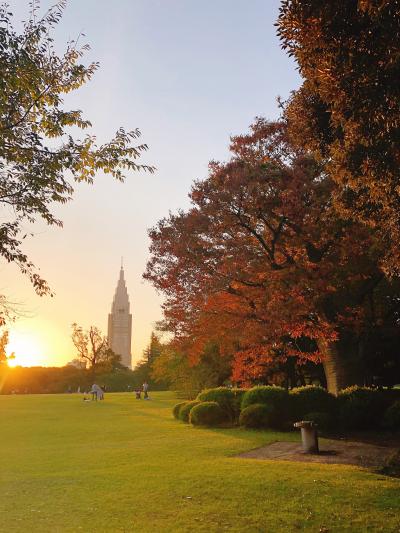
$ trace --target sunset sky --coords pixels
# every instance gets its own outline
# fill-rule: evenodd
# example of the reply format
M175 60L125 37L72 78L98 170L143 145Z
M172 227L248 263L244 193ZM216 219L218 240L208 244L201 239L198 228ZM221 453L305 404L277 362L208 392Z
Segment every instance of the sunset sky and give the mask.
M35 236L26 241L25 249L55 292L55 298L39 298L16 267L2 262L0 266L0 291L19 306L23 315L10 329L10 349L16 353L15 363L26 365L62 365L76 357L70 340L71 324L76 322L84 327L97 324L106 334L107 318L116 286L122 255L133 317L133 357L137 362L148 342L154 323L161 318L160 298L150 284L141 279L148 255L147 229L168 213L188 206L187 195L192 181L206 176L208 160L228 158L229 135L245 132L256 115L274 118L278 115L276 96L285 97L300 84L294 65L279 47L274 26L278 11L279 0L116 0L112 3L101 0L69 0L65 14L56 32L57 47L61 51L66 41L84 33L82 40L92 47L86 59L100 61L100 68L93 80L66 100L70 107L80 108L92 122L99 141L109 139L120 125L128 129L139 128L150 149L141 161L157 166L156 175L130 173L124 184L113 182L110 177L98 175L94 186L78 185L73 202L54 209L64 222L64 229L50 228L41 223L34 225ZM8 0L17 20L27 18L28 0ZM42 2L42 10L53 4L53 0Z

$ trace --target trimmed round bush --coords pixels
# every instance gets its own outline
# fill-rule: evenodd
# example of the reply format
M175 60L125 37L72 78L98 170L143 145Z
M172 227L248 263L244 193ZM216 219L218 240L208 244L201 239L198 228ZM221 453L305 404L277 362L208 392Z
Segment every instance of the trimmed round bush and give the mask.
M290 414L292 419L295 420L307 419L305 416L306 413L329 413L333 414L335 410L336 400L335 396L331 394L324 388L317 386L310 385L292 389L290 392Z
M284 388L276 386L257 386L248 390L243 396L241 406L242 410L253 404L267 404L272 406L276 409L286 409L288 401L288 392Z
M179 402L181 403L177 403L173 408L172 411L174 418L179 419L179 414L181 407L187 403L188 402Z
M312 421L317 424L317 428L323 430L329 430L332 426L332 415L326 412L320 412L316 412L306 413L303 418L303 419L308 421Z
M384 409L382 401L383 397L379 391L365 387L353 386L339 392L338 396L339 406L339 414L341 425L347 429L361 429L366 430L375 428L380 426L382 421Z
M247 428L252 428L256 429L261 428L269 428L273 426L273 421L274 409L271 405L265 404L252 404L247 407L241 411L239 418L239 424Z
M275 386L257 386L250 389L243 395L242 404L242 411L251 405L258 404L269 405L271 413L270 416L269 426L278 429L282 429L286 428L289 417L288 405L289 397L288 392L283 388Z
M227 421L227 413L220 406L217 402L211 401L205 402L200 402L191 409L189 419L191 424L198 426L217 426Z
M225 411L230 414L233 412L233 406L235 397L232 391L229 387L217 387L214 389L206 389L200 392L197 396L197 400L199 400L202 402L215 402Z
M207 389L199 393L197 399L202 402L207 401L214 401L219 404L221 408L225 411L232 422L234 422L238 419L240 412L242 398L247 389L223 387L216 387L218 388Z
M194 401L190 401L184 402L184 405L182 405L179 411L179 420L180 420L187 423L189 422L189 416L192 408L200 403L198 400L192 400Z
M389 429L394 430L400 430L400 401L397 401L389 407L386 411L384 415L383 422L383 426Z

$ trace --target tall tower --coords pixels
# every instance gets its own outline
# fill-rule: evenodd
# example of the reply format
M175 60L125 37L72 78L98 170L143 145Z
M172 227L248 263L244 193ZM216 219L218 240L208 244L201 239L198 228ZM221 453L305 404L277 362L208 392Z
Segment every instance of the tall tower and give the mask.
M131 369L131 346L132 324L132 316L130 313L130 307L129 298L124 278L123 266L121 264L120 274L115 294L112 305L111 312L108 316L108 337L110 348L117 354L121 356L121 363Z

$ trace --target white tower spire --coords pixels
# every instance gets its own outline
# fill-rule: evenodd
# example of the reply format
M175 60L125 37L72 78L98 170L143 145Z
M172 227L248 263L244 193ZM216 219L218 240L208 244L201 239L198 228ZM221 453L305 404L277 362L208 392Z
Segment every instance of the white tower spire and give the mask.
M121 363L125 366L131 368L131 346L132 324L132 316L130 313L130 303L124 276L123 263L121 257L121 265L119 279L112 304L111 311L108 317L108 338L111 349L117 354L121 356Z

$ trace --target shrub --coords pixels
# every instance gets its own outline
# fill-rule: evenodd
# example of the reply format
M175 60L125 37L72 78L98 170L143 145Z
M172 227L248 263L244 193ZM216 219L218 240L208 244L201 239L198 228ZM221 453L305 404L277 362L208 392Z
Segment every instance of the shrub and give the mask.
M179 419L179 415L181 407L185 405L188 402L180 402L174 406L172 411L174 418Z
M184 402L184 405L182 405L179 411L179 420L180 420L187 423L189 422L189 416L192 408L200 403L197 399L192 401Z
M244 394L246 393L248 389L234 388L233 387L232 392L234 396L234 407L235 411L236 419L238 419L241 410L241 406Z
M194 406L190 412L190 421L193 425L208 426L217 426L222 423L227 421L227 413L220 406L217 402L211 401L205 402L199 402Z
M286 427L288 419L288 402L289 396L287 391L281 387L273 386L257 386L250 389L243 395L242 404L242 411L251 405L258 404L269 405L271 411L269 425L277 429L281 429Z
M325 412L321 412L315 411L317 412L312 412L304 414L303 420L312 421L316 423L318 428L324 431L331 429L332 425L332 414Z
M338 396L339 406L339 415L341 424L348 429L371 429L380 426L384 410L382 401L383 397L379 391L365 387L352 386L339 392Z
M266 428L273 427L274 409L271 405L265 404L252 404L247 407L241 411L239 418L239 424L247 428Z
M386 411L384 415L383 422L383 426L389 429L394 430L400 430L400 401L397 401L389 407Z
M197 400L204 402L215 402L226 412L228 417L233 421L237 416L236 402L235 395L232 389L227 387L217 387L219 388L208 389L203 391L198 395Z
M287 408L288 392L281 387L273 386L257 386L250 389L243 395L241 407L243 409L253 404L267 404L273 406L276 410Z
M328 413L333 414L335 410L336 398L325 389L321 387L311 385L302 387L295 388L290 391L290 414L292 419L295 420L308 419L305 416L306 413Z

